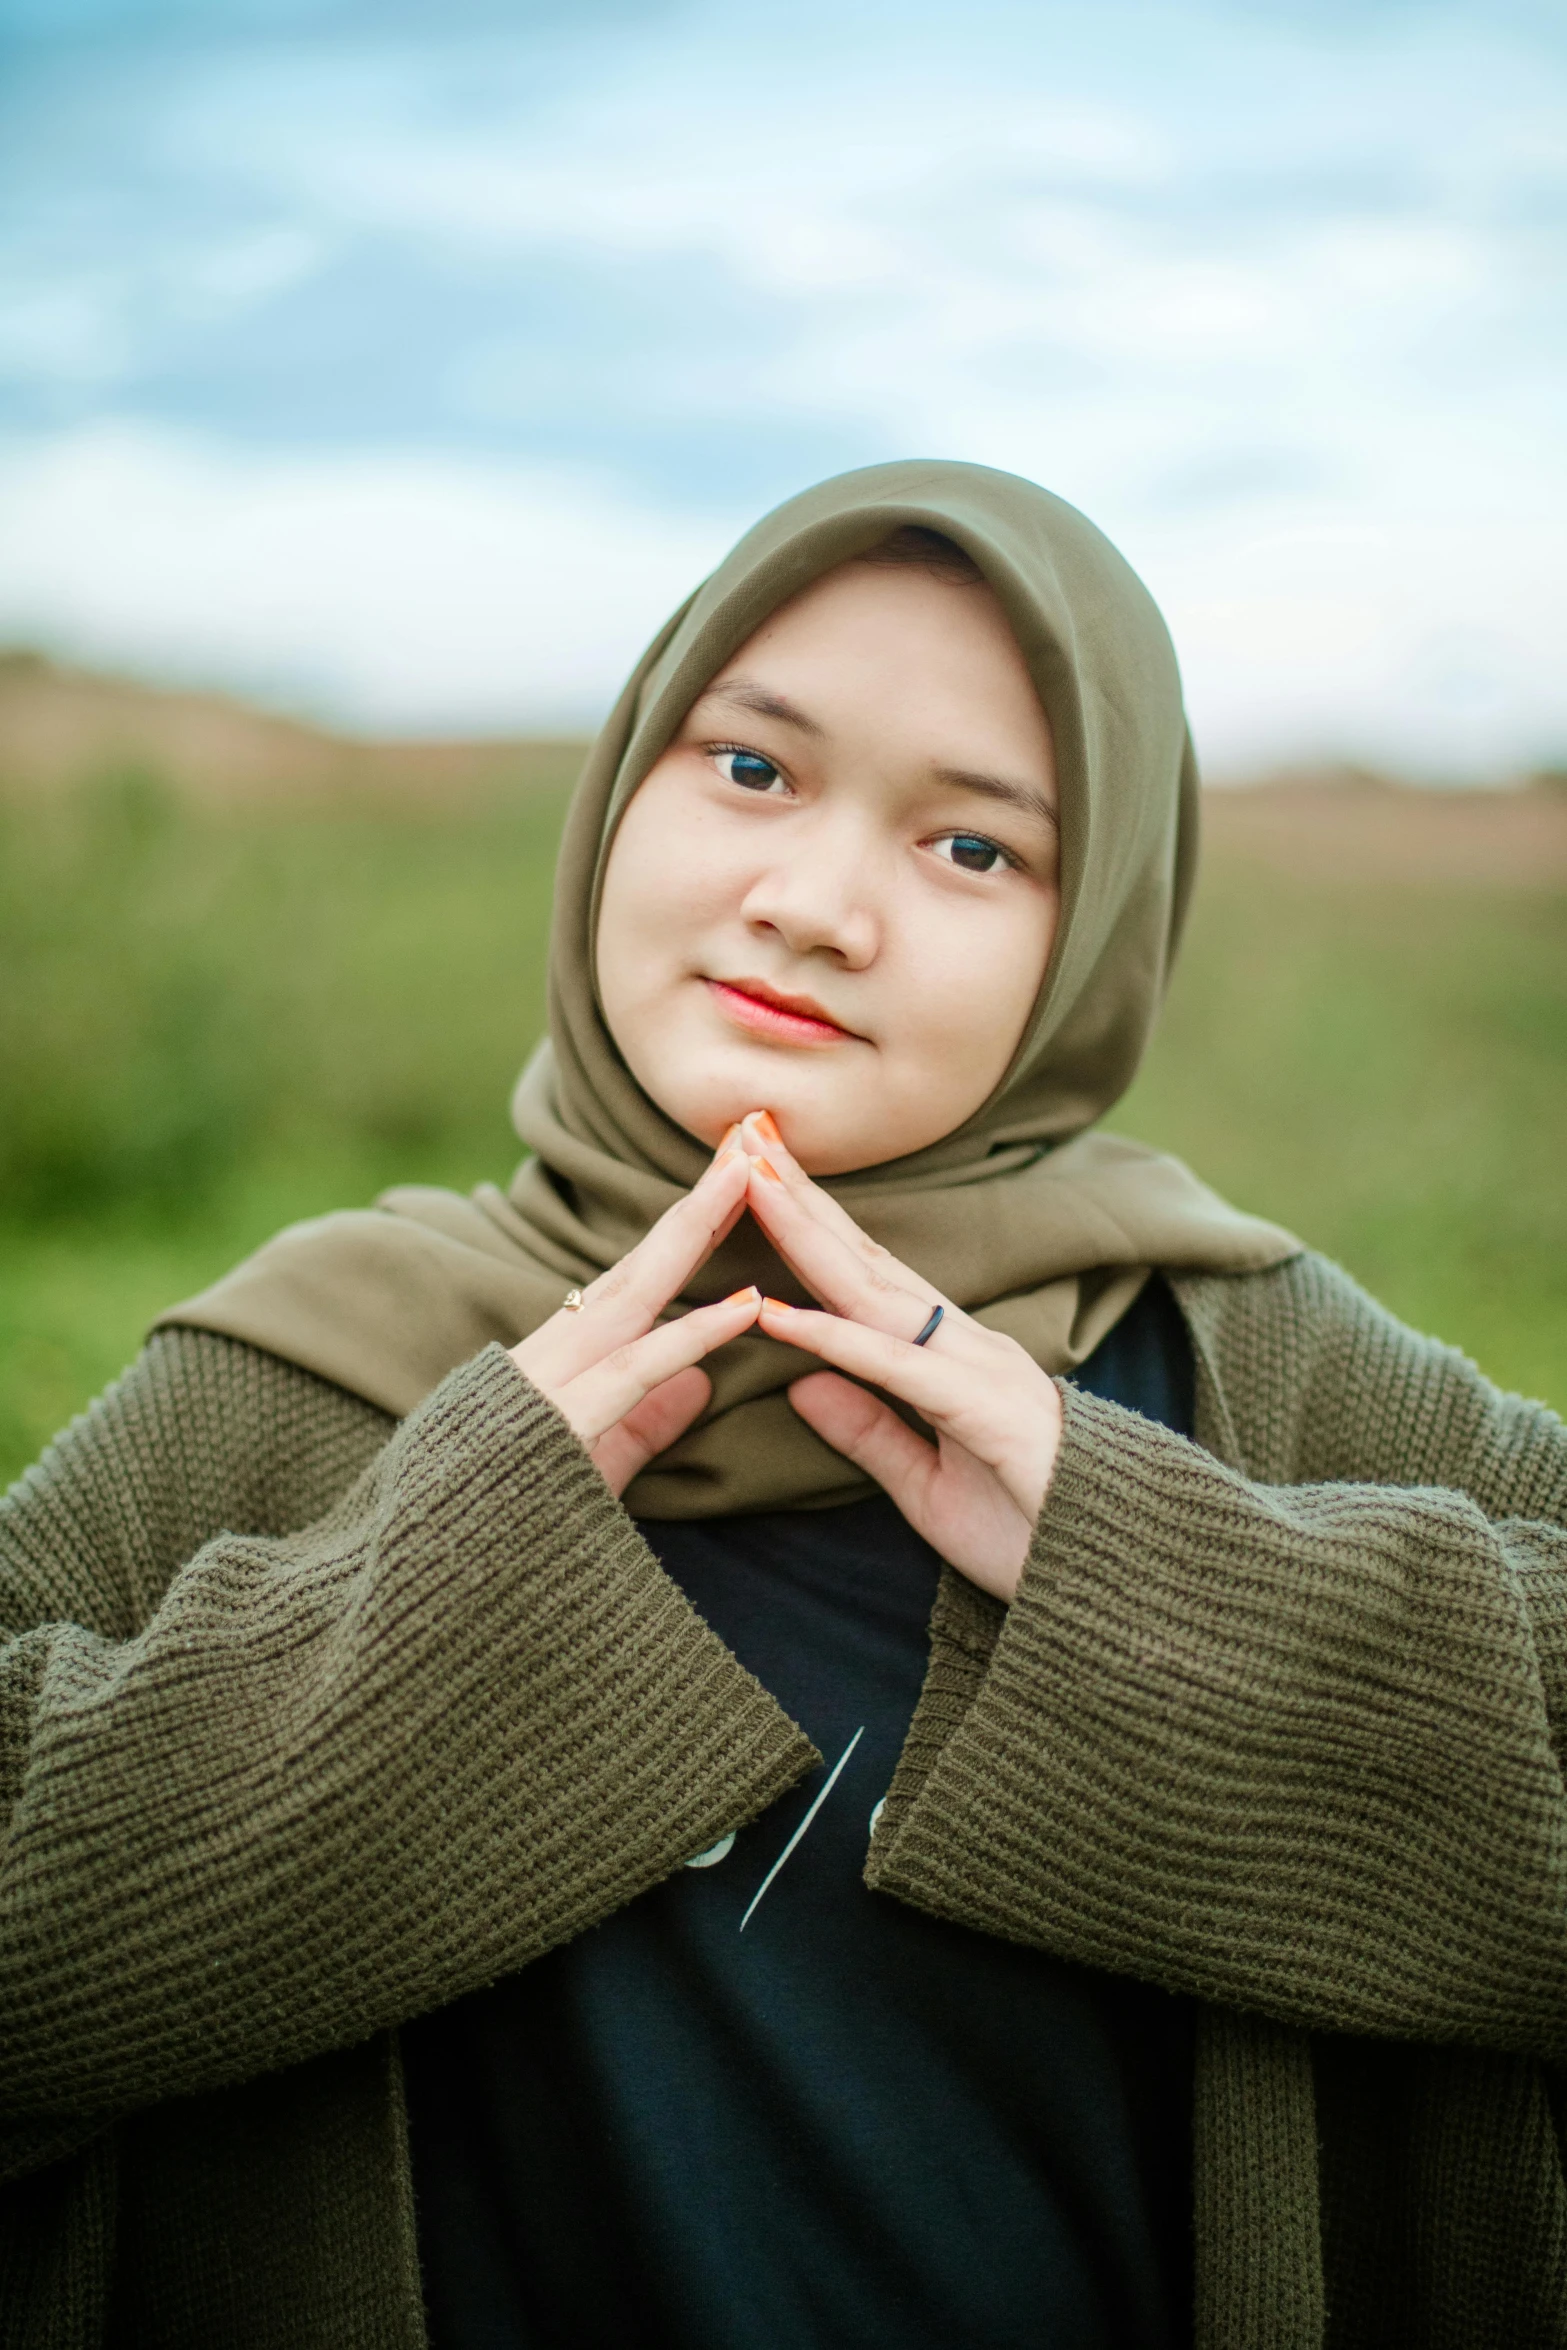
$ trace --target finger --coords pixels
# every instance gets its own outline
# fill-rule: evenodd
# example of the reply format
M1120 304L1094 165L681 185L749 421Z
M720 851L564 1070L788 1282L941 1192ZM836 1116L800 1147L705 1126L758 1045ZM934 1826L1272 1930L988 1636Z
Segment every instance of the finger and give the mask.
M954 1331L961 1316L939 1292L882 1250L871 1255L847 1244L817 1206L824 1197L806 1178L788 1182L763 1159L753 1161L748 1199L754 1213L778 1251L809 1290L834 1313L906 1340L913 1340L938 1302L953 1319Z
M760 1308L759 1292L749 1287L716 1304L696 1309L612 1350L606 1357L563 1385L555 1394L557 1405L579 1436L590 1446L638 1407L652 1391L752 1325Z
M641 1403L602 1436L592 1448L595 1460L612 1491L619 1496L648 1462L674 1442L698 1417L711 1396L711 1381L702 1369L689 1366L650 1391Z
M877 1396L832 1372L817 1372L791 1383L788 1391L793 1407L816 1433L881 1485L913 1524L925 1518L930 1485L938 1473L940 1456L931 1444L917 1435Z
M753 1165L749 1202L776 1246L804 1282L836 1312L853 1314L897 1335L913 1335L937 1302L954 1317L961 1311L929 1282L871 1239L832 1195L816 1184L790 1153L769 1111L750 1112L739 1128L741 1143ZM790 1236L812 1260L809 1269L789 1255ZM902 1302L912 1296L919 1306L918 1322L910 1326ZM810 1246L813 1229L824 1236L814 1249ZM888 1297L896 1301L890 1313L885 1309Z
M613 1307L621 1320L641 1314L644 1329L680 1291L745 1210L750 1165L740 1148L732 1143L718 1153L696 1185L667 1208L635 1247L584 1291L584 1312Z
M838 1200L814 1181L794 1157L770 1111L750 1112L737 1130L740 1145L753 1160L765 1158L789 1188L805 1194L824 1223L850 1248L863 1256L895 1263L889 1253L870 1238Z
M743 1213L747 1202L748 1160L733 1144L718 1154L698 1184L666 1210L637 1246L585 1290L578 1310L558 1312L512 1352L526 1374L553 1388L574 1377L615 1348L645 1333Z
M959 1408L973 1382L973 1365L955 1361L950 1352L938 1359L905 1339L896 1338L864 1323L834 1314L792 1308L772 1299L764 1299L758 1322L767 1335L817 1356L852 1377L876 1385L912 1404L925 1418L937 1421Z
M715 1251L730 1235L747 1211L748 1202L746 1194L742 1194L714 1235L713 1247Z
M1016 1595L1042 1496L1027 1504L1004 1479L961 1445L936 1448L915 1435L882 1401L829 1371L791 1383L790 1400L802 1419L883 1487L912 1528L975 1584L1007 1603Z
M950 1439L1001 1486L1013 1507L1031 1524L1037 1516L1054 1470L1061 1433L1061 1391L1021 1349L972 1324L970 1330L997 1350L988 1361L950 1349L935 1353L842 1318L765 1301L759 1323L766 1333L908 1403L941 1433L944 1449Z

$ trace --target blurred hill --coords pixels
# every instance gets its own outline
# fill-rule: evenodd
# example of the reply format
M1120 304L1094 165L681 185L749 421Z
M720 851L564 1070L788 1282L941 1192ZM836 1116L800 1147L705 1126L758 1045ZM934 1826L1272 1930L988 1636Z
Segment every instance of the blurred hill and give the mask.
M182 795L211 803L330 794L434 795L495 782L561 783L573 777L582 753L581 742L538 739L380 741L347 736L268 712L221 694L167 689L57 663L31 650L0 650L0 789L51 793L111 772L138 769L154 774Z
M1567 791L1551 776L1524 787L1465 790L1417 787L1373 776L1324 775L1271 778L1206 791L1202 810L1206 862L1264 867L1318 884L1471 885L1559 892L1567 885Z
M104 777L140 771L199 805L287 804L298 799L441 801L492 785L565 787L575 778L586 744L567 738L369 739L342 734L214 693L168 689L56 662L32 650L0 650L0 793L52 796ZM1341 769L1232 780L1205 794L1205 837L1209 853L1324 880L1483 883L1560 888L1567 883L1567 793L1559 776L1540 779L1535 789L1425 790L1362 769Z

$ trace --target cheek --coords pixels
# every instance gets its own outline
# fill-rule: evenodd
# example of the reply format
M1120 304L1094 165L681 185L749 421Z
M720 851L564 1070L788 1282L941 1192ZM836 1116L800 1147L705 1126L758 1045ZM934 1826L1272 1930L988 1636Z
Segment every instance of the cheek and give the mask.
M1012 1059L1037 998L1054 935L1055 903L1020 893L1016 906L988 909L982 921L946 908L947 920L926 918L907 945L902 982L894 994L905 1053L944 1073L960 1092L974 1095L964 1114L989 1095Z
M678 789L663 787L655 769L627 810L611 850L600 901L597 958L600 992L608 1009L618 1005L622 1012L679 968L734 893L710 825L704 825Z

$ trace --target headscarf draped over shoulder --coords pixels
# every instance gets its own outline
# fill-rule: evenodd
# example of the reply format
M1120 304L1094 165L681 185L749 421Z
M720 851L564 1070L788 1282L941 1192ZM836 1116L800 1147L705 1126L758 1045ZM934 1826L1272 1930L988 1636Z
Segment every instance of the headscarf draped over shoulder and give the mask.
M1198 784L1173 650L1157 607L1122 557L1080 512L1023 478L967 464L907 461L853 472L817 486L763 518L653 641L590 753L567 817L557 878L550 961L549 1031L515 1088L513 1122L529 1151L507 1192L395 1188L368 1210L332 1215L285 1230L213 1287L159 1319L245 1339L401 1416L489 1340L513 1345L634 1244L708 1163L707 1149L663 1114L632 1077L609 1034L596 993L593 942L603 866L622 811L701 691L775 609L825 572L913 524L945 534L974 558L1004 606L1052 727L1062 811L1062 904L1055 944L1028 1027L1002 1083L966 1124L925 1150L829 1183L867 1232L985 1323L1013 1336L1052 1374L1080 1363L1125 1311L1154 1267L1238 1273L1280 1263L1300 1246L1286 1232L1233 1210L1175 1160L1092 1128L1132 1080L1164 992L1193 884ZM864 1494L867 1482L798 1420L784 1392L807 1358L751 1333L709 1360L714 1396L701 1421L636 1479L626 1498L632 1513L659 1520L838 1502ZM806 1300L749 1218L691 1282L686 1304L709 1301L753 1280L785 1300Z

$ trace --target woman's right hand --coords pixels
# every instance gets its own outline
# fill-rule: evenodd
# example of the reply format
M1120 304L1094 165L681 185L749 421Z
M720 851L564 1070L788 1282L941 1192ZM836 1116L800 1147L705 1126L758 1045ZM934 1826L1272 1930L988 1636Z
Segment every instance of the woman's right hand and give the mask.
M585 1290L580 1310L560 1310L509 1352L520 1371L556 1405L591 1454L613 1492L619 1494L651 1459L681 1435L705 1407L712 1385L699 1365L703 1357L747 1329L757 1318L762 1299L754 1287L661 1324L658 1317L744 1212L751 1164L730 1131L701 1180L662 1216L637 1246Z

